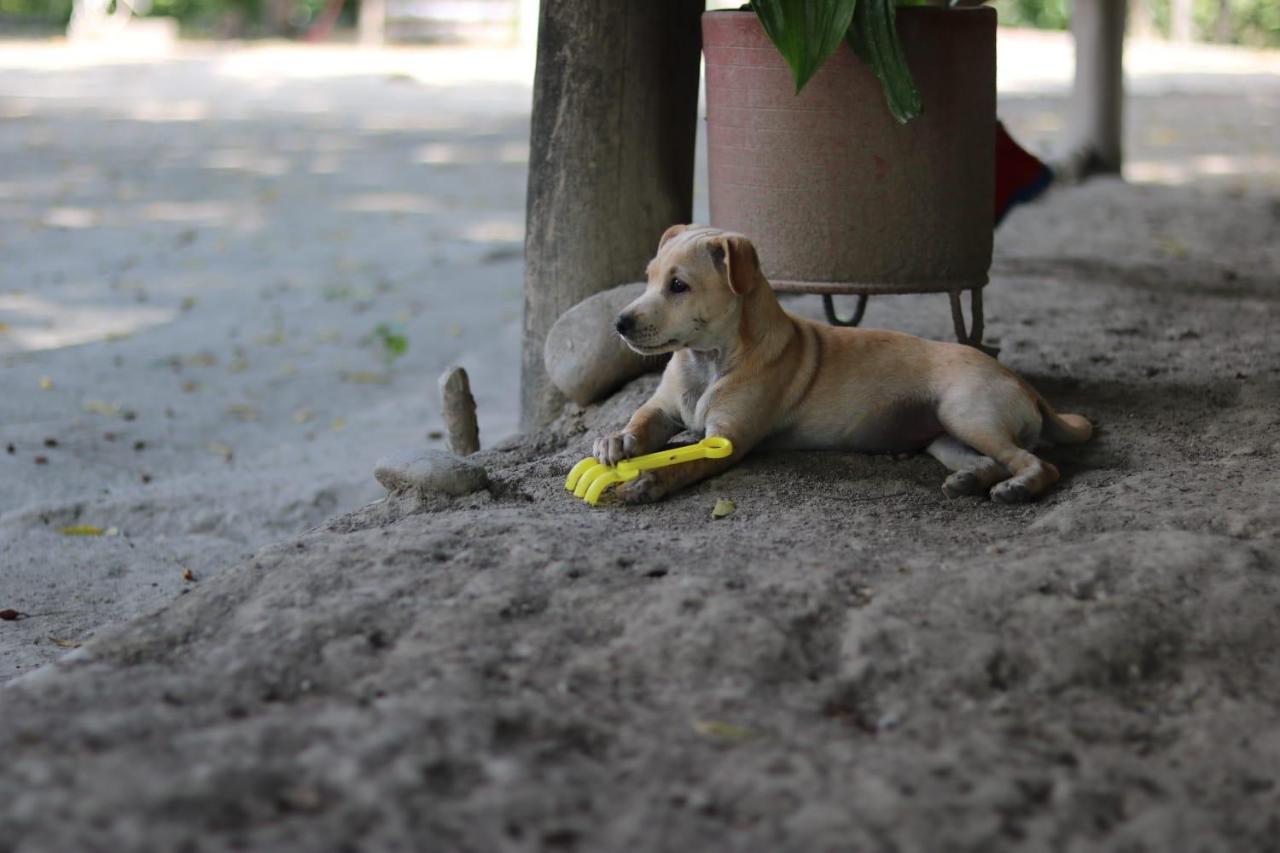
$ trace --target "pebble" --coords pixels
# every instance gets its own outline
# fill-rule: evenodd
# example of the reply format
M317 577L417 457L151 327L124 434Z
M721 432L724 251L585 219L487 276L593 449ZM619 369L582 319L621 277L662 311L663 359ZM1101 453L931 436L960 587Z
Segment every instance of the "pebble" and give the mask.
M485 489L488 484L487 474L483 466L452 453L441 450L416 449L397 452L378 460L375 466L374 475L378 482L390 491L395 492L417 489L424 494L441 494L451 496L460 496Z

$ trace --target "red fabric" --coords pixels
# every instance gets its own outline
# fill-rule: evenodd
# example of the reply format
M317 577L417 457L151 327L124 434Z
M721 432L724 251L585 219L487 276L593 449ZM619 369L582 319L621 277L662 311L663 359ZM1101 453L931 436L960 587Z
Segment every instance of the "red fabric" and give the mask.
M1044 163L1021 147L1009 136L1002 123L997 122L996 129L995 162L995 221L998 225L1010 207L1018 203L1031 200L1046 188L1052 179L1052 172Z

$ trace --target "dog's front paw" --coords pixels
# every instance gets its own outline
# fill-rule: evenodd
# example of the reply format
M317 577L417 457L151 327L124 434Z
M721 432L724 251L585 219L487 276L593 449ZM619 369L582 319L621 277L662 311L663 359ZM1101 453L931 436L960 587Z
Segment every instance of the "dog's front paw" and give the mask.
M640 476L619 486L617 490L619 499L628 504L639 504L656 502L666 494L666 487L660 477L652 473L642 473Z
M593 455L601 464L613 465L624 459L630 458L636 454L638 442L634 434L621 431L595 440L593 447Z

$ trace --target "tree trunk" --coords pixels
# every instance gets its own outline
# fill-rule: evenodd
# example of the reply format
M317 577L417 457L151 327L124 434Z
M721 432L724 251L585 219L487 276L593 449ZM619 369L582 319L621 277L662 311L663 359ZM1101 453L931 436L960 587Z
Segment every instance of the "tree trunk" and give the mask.
M545 334L560 314L589 295L621 283L639 280L661 234L672 223L687 222L691 216L702 0L648 0L634 3L597 0L542 0L532 116L525 250L525 299L522 378L522 424L526 430L538 427L555 417L565 400L548 381L542 360Z

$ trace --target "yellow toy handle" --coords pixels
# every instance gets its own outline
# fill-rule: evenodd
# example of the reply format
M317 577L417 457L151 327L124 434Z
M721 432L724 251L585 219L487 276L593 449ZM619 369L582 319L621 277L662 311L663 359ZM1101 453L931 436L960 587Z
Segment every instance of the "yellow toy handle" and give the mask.
M706 437L696 444L680 447L619 461L616 466L618 473L626 479L632 479L640 472L707 458L722 458L731 455L733 447L731 441L725 437ZM630 469L634 469L637 474L630 474Z
M594 506L607 486L635 479L642 472L707 458L722 458L732 455L733 443L727 438L710 436L695 444L671 449L619 461L615 466L607 466L590 457L582 460L572 469L566 481L566 489Z

